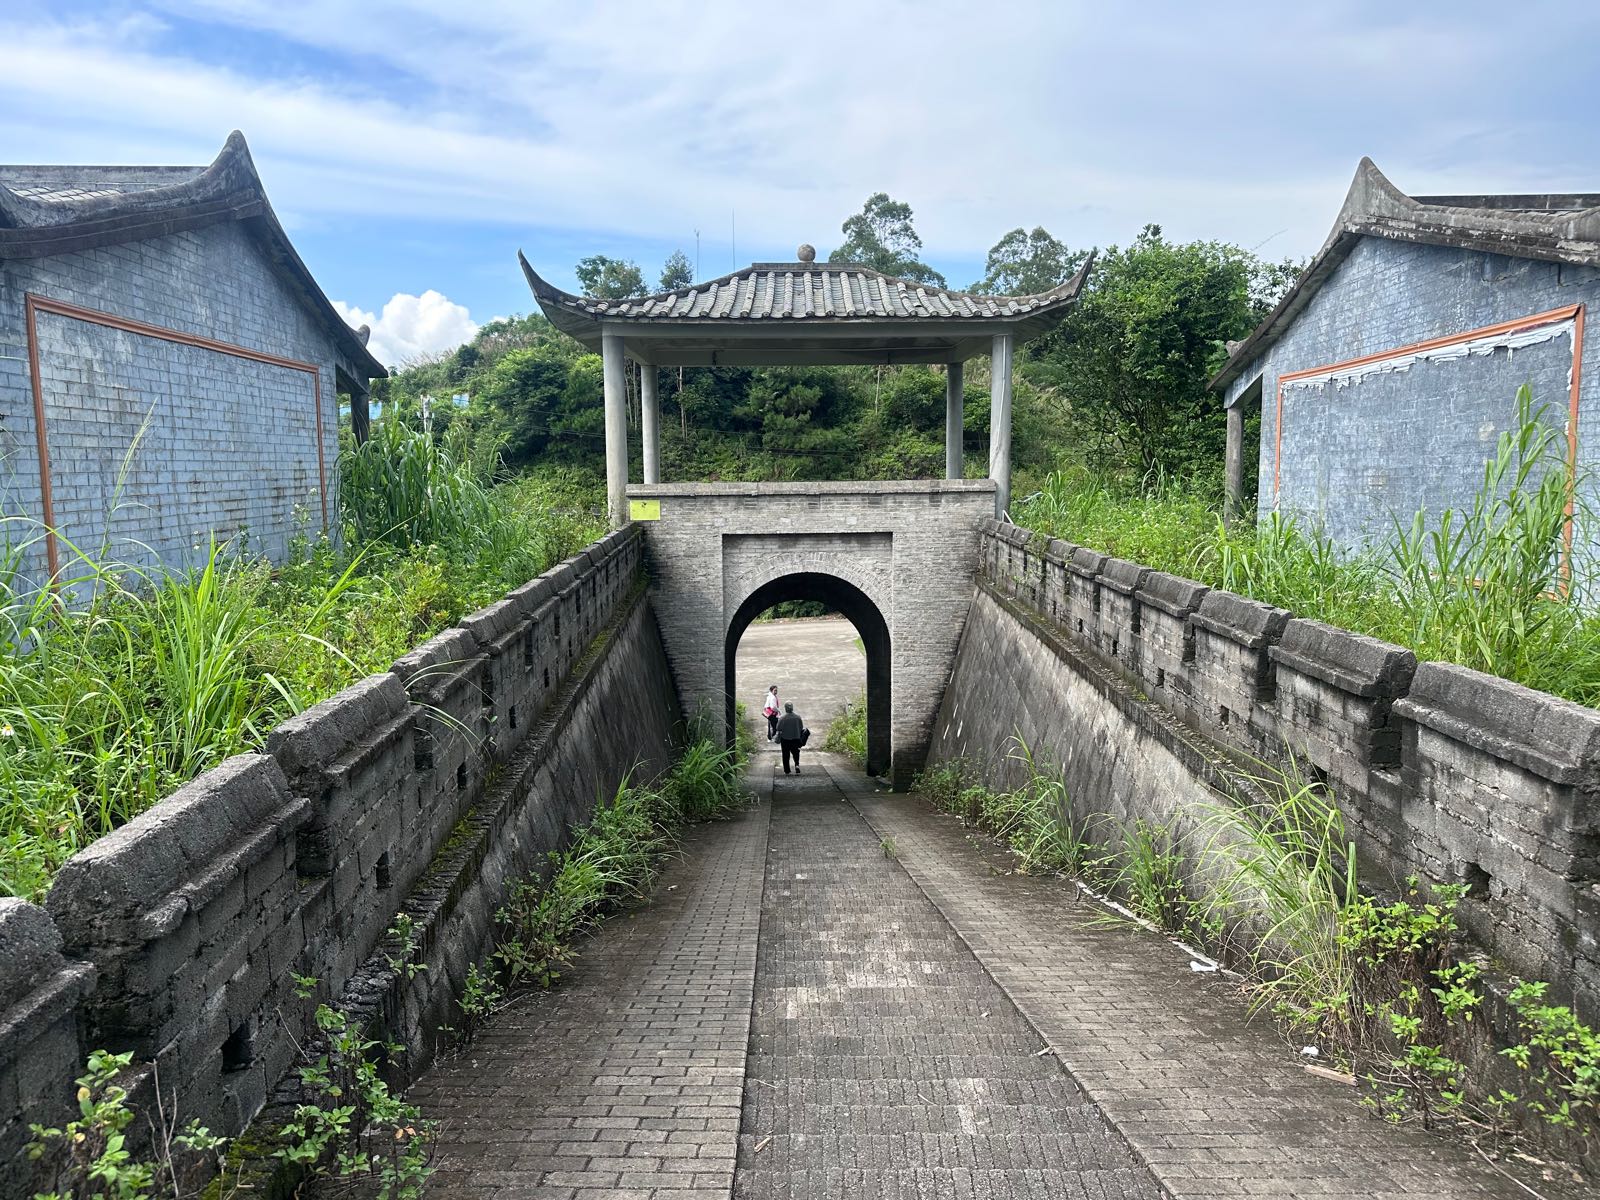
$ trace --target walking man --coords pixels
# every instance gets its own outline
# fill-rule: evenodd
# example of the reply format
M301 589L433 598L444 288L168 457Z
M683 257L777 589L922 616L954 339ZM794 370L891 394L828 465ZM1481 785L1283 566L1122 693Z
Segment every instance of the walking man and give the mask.
M786 702L784 706L784 715L776 722L776 736L781 749L785 775L790 773L790 762L792 757L795 775L800 773L800 750L809 735L802 717L794 711L793 702Z

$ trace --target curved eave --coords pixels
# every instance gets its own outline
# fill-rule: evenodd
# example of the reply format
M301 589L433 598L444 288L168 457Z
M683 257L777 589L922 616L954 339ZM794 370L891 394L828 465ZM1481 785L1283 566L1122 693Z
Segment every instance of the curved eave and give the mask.
M520 250L517 258L533 295L551 324L592 349L599 350L603 330L642 340L715 339L719 333L746 341L753 334L778 345L790 339L834 338L842 345L855 343L845 361L855 361L854 355L870 352L867 345L878 330L920 331L924 336L970 339L977 330L999 331L1008 329L1023 343L1057 326L1078 297L1095 260L1092 253L1070 280L1046 293L1020 297L982 298L985 302L995 300L1017 311L969 314L824 314L743 316L633 315L595 311L595 301L560 290L539 275ZM695 291L730 283L754 268L748 268L682 289L635 299L632 303L669 307L665 302L684 297ZM885 353L897 353L915 338L914 333L903 333L897 338L885 338ZM851 268L897 285L903 282L863 268Z
M1363 237L1446 246L1480 252L1586 266L1600 266L1600 205L1574 209L1498 208L1476 207L1422 200L1402 193L1368 158L1362 158L1334 226L1321 249L1271 314L1236 347L1208 386L1214 390L1224 389L1274 344Z
M242 133L235 130L210 165L173 184L69 202L47 201L21 195L0 182L0 260L48 257L193 230L228 221L241 221L255 236L285 281L328 329L355 372L369 378L385 377L387 370L369 352L362 338L338 315L284 232L271 208Z

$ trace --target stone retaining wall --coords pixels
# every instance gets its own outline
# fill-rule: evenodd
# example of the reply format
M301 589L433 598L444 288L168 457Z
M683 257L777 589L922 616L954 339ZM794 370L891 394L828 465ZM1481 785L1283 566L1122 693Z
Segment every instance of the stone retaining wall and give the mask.
M273 730L264 753L236 755L67 861L41 909L19 900L0 900L0 1195L22 1190L27 1122L62 1120L88 1050L132 1051L145 1067L134 1101L148 1100L155 1070L165 1101L221 1133L236 1134L260 1111L289 1071L318 1000L334 999L372 1019L407 1052L389 1067L400 1081L433 1054L469 966L490 950L491 917L510 879L540 867L631 768L650 778L664 768L680 709L654 618L643 595L642 540L635 528L617 532L403 657L390 672L365 679ZM387 959L409 952L381 942L402 909L417 923L415 957L430 969L396 974ZM293 975L317 977L317 995L297 997ZM630 714L626 737L612 729L618 711Z
M1467 928L1503 970L1552 983L1552 993L1594 1022L1600 1006L1600 712L1454 665L1418 662L1410 651L991 520L983 532L981 582L934 735L933 760L965 757L985 764L990 782L1016 782L1023 768L1002 751L1015 734L1063 768L1072 796L1095 811L1167 822L1191 852L1199 847L1194 812L1218 790L1238 793L1262 762L1284 768L1291 756L1337 797L1370 886L1396 888L1407 875L1472 886L1460 913Z

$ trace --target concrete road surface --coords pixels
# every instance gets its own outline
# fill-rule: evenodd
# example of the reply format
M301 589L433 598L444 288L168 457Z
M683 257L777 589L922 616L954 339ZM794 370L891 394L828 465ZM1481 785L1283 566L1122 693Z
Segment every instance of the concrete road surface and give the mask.
M833 717L863 694L865 686L865 660L854 625L842 617L752 623L741 639L736 662L737 694L758 733L757 750L775 749L765 741L765 723L760 716L761 701L768 685L777 683L781 700L793 702L813 733L812 748L819 748Z

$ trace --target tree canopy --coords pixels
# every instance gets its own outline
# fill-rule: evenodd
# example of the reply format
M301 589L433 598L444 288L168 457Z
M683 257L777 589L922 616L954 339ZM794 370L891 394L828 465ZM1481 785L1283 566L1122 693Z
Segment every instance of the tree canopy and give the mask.
M988 252L985 277L970 288L975 293L1002 295L1030 295L1045 292L1065 282L1080 267L1087 256L1087 251L1071 251L1040 225L1029 232L1019 227L1005 234Z
M576 265L575 272L586 295L604 299L617 299L646 295L646 289L640 267L630 261L612 259L602 255L593 255L583 259Z
M887 275L911 279L941 287L945 286L945 277L917 259L923 243L914 228L912 209L908 204L892 200L886 193L880 192L868 197L861 212L848 218L840 227L847 240L829 254L829 262L859 263Z
M674 250L664 263L660 277L660 291L670 291L686 287L694 282L694 273L692 265L682 250Z

